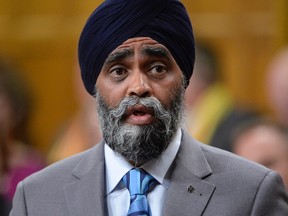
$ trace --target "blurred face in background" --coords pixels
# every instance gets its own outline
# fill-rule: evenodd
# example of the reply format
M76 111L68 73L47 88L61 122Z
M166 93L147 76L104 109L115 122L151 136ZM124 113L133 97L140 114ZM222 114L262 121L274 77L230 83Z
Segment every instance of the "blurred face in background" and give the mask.
M234 147L233 152L239 155L248 159L259 163L269 168L278 172L281 176L284 182L287 189L288 189L288 134L285 135L272 126L266 125L260 125L246 131L242 133L238 136L234 142Z

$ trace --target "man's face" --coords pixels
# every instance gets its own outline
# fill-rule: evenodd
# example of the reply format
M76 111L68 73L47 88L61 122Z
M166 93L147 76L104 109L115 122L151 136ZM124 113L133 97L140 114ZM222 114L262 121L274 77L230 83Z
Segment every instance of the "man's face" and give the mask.
M182 109L184 89L182 72L168 50L164 46L149 38L143 37L130 39L125 42L113 51L108 57L96 82L98 110L101 128L105 140L110 147L123 155L129 160L136 164L142 164L151 159L156 158L165 150L175 134L180 124L182 117Z
M96 83L96 88L103 97L109 107L116 107L123 98L131 96L148 97L156 97L164 107L170 104L173 91L182 84L183 76L181 71L171 54L164 46L149 38L145 37L129 39L113 51L108 57L102 68ZM134 115L130 115L124 120L128 123L138 125L149 124L151 119L146 115L147 119L142 116L141 118Z

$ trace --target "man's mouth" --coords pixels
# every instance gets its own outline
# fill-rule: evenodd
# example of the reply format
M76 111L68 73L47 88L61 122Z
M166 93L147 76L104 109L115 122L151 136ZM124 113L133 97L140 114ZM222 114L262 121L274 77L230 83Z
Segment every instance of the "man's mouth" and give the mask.
M155 119L153 110L145 106L141 105L134 105L136 106L129 107L126 112L125 115L124 121L128 124L139 125L147 125L152 123Z

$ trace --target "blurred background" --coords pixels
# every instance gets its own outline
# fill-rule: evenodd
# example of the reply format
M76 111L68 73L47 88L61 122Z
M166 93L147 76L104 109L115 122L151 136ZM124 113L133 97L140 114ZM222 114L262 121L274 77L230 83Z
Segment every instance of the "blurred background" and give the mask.
M78 86L75 74L77 70L76 53L78 39L83 26L87 18L96 6L103 1L95 0L83 0L79 1L63 0L28 0L24 1L8 0L0 0L0 58L6 59L19 69L29 84L34 100L34 107L29 124L29 132L36 147L45 155L59 130L75 113L81 102L75 86ZM270 109L266 96L264 83L265 75L269 61L279 48L288 43L288 0L280 0L183 0L192 20L196 40L206 44L216 51L219 61L219 66L224 82L238 105L250 107L262 113L269 113Z

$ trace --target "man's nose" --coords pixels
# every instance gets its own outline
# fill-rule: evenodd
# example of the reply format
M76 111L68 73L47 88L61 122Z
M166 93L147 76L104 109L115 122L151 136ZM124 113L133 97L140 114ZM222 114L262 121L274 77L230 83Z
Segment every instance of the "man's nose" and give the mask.
M129 87L127 92L128 96L129 96L148 97L152 95L152 89L149 82L149 78L144 74L141 72L135 72L132 77L129 84Z

